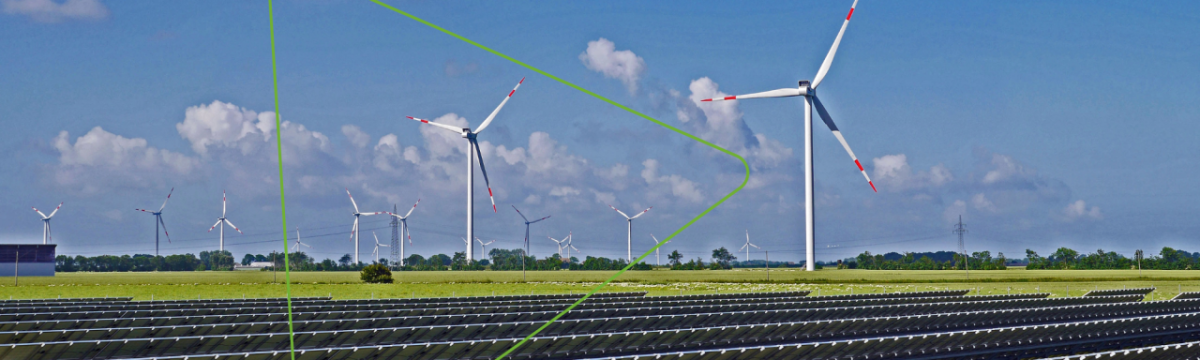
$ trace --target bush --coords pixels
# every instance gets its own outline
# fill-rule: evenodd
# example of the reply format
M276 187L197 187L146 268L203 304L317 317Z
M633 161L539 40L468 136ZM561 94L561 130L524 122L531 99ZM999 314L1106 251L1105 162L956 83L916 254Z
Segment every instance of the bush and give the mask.
M379 264L373 264L364 267L361 272L361 280L367 283L393 283L392 273L386 266Z

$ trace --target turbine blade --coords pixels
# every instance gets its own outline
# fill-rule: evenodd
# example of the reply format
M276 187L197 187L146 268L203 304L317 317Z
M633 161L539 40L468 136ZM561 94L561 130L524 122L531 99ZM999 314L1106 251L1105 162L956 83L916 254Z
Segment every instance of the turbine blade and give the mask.
M530 222L530 224L536 223L547 219L551 217L552 216L547 216Z
M375 232L373 231L372 230L372 234L377 245L379 244L379 241L377 236Z
M353 198L351 194L348 189L347 187L346 190L346 191L354 208L355 215L356 214L358 214L360 212L357 206L356 202Z
M225 217L227 208L226 203L226 194L224 190L223 189L222 202L222 217Z
M477 160L484 178L485 184L488 189L489 199L493 207L494 213L498 213L494 200L493 192L491 186L490 188L490 183L478 144L475 139L470 139L470 145L475 151L477 156Z
M514 206L516 205L509 205L513 207L523 219L524 221L528 222L528 219Z
M354 236L358 229L358 218L356 217L353 223L351 232L349 241L354 241Z
M163 228L164 236L165 234L167 238L169 243L171 243L171 242L167 228L161 217L162 216L158 216L158 220L160 224Z
M138 208L140 209L135 209L136 211L140 211L153 214L153 212L148 210L142 209Z
M435 126L449 130L459 134L465 133L468 129L461 128L451 125L439 123L424 119L416 118L411 116L407 116L407 118L427 124Z
M628 219L630 219L628 215L627 215L623 212L619 210L611 205L609 205L610 207L611 208L619 213L623 216Z
M858 0L855 0L835 39L811 85L813 89L817 88L827 74L837 51L855 8Z
M219 220L207 231L210 232L216 227L222 223L222 220Z
M485 244L482 245L486 246L489 245L495 242L497 240L494 240L490 241Z
M580 252L580 250L579 250L572 245L568 245L571 249L575 251Z
M761 248L753 244L749 244L748 242L747 246L748 245L755 248L760 249L761 249Z
M791 97L806 95L807 89L793 88L783 88L769 91L740 95L726 96L722 98L713 98L700 100L703 102L737 100L760 98L768 98Z
M242 234L242 232L233 224L227 219L225 219L224 222L235 229L235 230L239 232L239 234Z
M57 212L61 207L63 204L61 201L60 204L52 211L50 215L44 217L48 218L52 218Z
M525 78L522 78L519 82L493 111L473 133L477 134L481 132L493 121L495 117L501 109L508 101L523 82Z
M812 96L811 99L819 115L853 160L855 164L868 182L873 191L877 192L877 190L863 167L835 124L825 108L816 96Z
M173 189L172 187L167 197L164 201L158 212L161 212L165 207L165 206L173 193Z
M652 209L652 207L646 209L642 212L637 214L631 218L629 219L635 219L643 215Z
M419 198L418 200L412 207L405 215L404 218L407 218L415 209L420 202L421 201Z
M746 249L748 244L743 245L740 249L739 247L739 251L744 250Z
M37 212L43 219L45 219L49 217L47 216L43 213L37 209L35 208L37 207L32 207L33 211Z
M361 213L358 215L363 216L370 216L382 214L391 214L387 212L370 212L368 213Z

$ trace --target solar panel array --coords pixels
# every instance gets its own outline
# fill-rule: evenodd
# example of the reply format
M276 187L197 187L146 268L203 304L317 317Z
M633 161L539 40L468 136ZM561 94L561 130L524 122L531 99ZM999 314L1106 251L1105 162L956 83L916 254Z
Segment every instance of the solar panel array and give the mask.
M1083 295L1084 297L1091 296L1100 296L1123 295L1135 294L1142 295L1146 295L1154 291L1156 289L1152 287L1145 288L1114 289L1110 290L1098 290L1090 291Z
M842 359L881 358L1031 358L1092 353L1110 356L1131 349L1155 352L1174 351L1184 357L1200 348L1189 341L1200 341L1200 298L1146 302L1141 288L1080 297L1050 298L1045 294L966 296L966 291L944 291L812 296L807 292L737 293L651 297L641 292L596 294L548 326L510 356L515 359L753 359L798 358ZM287 299L238 299L170 301L134 301L112 298L0 302L0 359L289 359ZM298 359L384 358L431 359L494 359L582 297L574 294L471 297L339 300L327 298L294 298L292 322ZM1186 344L1168 349L1161 344Z

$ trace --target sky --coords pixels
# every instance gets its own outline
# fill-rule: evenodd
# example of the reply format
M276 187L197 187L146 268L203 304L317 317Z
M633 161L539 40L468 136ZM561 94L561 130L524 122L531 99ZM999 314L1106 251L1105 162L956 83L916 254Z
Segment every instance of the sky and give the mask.
M1019 259L1028 248L1045 255L1057 248L1156 253L1163 245L1199 252L1195 179L1200 173L1199 116L1200 6L1194 2L861 1L819 95L879 190L874 193L835 138L819 120L813 125L816 189L816 258L828 261L868 252L956 250L953 225L962 216L969 251L986 250ZM476 128L523 77L522 85L479 139L499 212L493 212L477 172L475 192L476 235L497 247L520 248L525 228L513 205L531 217L553 216L531 227L531 252L540 258L557 252L550 239L571 235L583 256L624 257L626 222L609 204L628 213L654 208L633 222L633 252L640 254L738 187L745 173L740 162L637 116L368 1L277 1L275 37L288 228L318 260L353 252L351 192L363 212L404 210L421 199L409 221L413 240L405 252L427 255L464 251L467 143L456 134L405 119L409 116ZM163 254L215 250L222 190L228 195L228 217L243 233L226 231L226 248L236 256L283 249L268 8L264 1L121 2L97 0L0 0L0 121L7 133L1 137L0 243L41 243L41 225L37 213L65 203L51 222L59 254L84 255L154 253L154 216L133 209L156 209L174 188L162 217L172 236L160 244ZM803 117L801 97L710 103L699 99L791 87L814 76L852 1L732 2L440 2L391 0L389 4L743 156L752 170L747 186L661 248L706 260L717 246L737 250L751 237L750 259L803 260ZM372 260L373 230L385 244L391 239L387 216L363 217L360 257Z

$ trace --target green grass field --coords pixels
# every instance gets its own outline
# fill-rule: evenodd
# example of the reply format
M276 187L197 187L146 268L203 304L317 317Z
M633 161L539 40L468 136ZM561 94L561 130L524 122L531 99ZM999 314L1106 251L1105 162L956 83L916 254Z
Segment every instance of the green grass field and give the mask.
M928 271L823 270L811 273L796 269L772 269L769 282L763 269L743 269L728 271L629 271L601 291L646 291L653 295L809 290L815 295L956 289L973 289L972 294L989 294L1049 292L1054 296L1078 296L1092 289L1114 289L1152 286L1159 289L1150 295L1152 299L1168 299L1181 291L1200 291L1200 272L1147 270L1139 274L1137 270L1027 270L1016 268L1002 271L973 271L969 282L962 272ZM283 297L285 293L283 273L276 274L255 271L245 272L75 273L60 273L54 277L22 277L17 287L12 277L0 277L0 298L25 299L30 298L132 296L135 300L166 299ZM362 284L356 272L296 272L292 274L292 296L331 296L338 298L475 296L490 295L572 293L587 292L614 273L610 271L575 271L527 272L528 280L523 282L521 272L507 271L447 272L396 272L396 284Z

